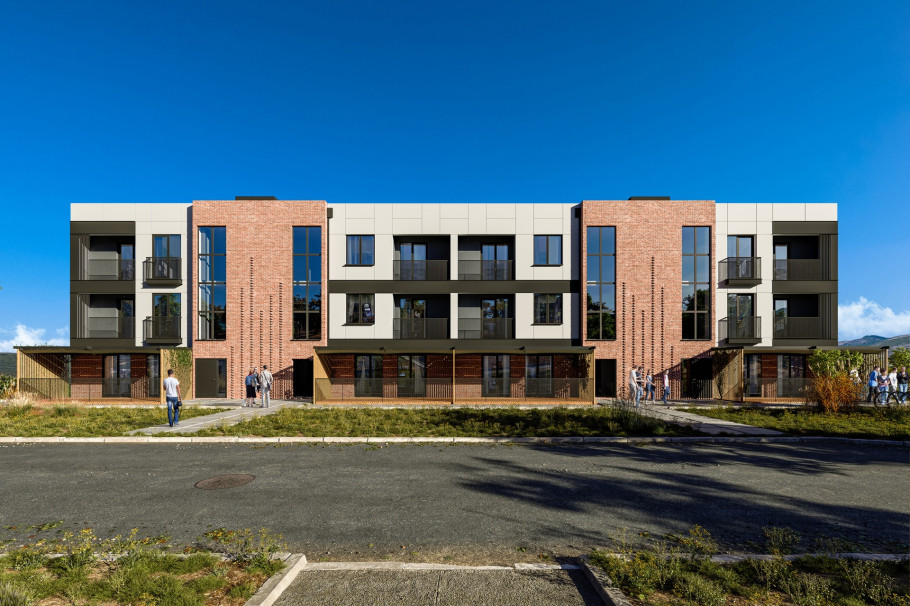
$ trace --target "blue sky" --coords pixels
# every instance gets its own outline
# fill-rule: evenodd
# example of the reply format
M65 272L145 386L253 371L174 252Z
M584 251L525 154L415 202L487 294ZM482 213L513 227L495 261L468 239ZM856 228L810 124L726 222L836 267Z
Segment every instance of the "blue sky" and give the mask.
M583 199L655 195L734 202L839 202L841 337L910 333L910 281L905 279L910 170L910 2L458 2L33 2L5 0L0 8L0 205L4 215L0 252L0 351L17 342L65 342L68 334L68 205L72 202L176 202L257 194L347 202L577 202Z

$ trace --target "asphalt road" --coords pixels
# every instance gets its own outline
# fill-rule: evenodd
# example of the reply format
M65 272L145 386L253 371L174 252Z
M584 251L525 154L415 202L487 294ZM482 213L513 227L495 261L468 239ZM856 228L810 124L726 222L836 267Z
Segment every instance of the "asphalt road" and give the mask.
M140 528L145 535L169 534L176 544L187 544L210 527L267 528L282 534L292 550L305 552L311 560L365 560L385 558L472 564L532 561L540 554L573 555L610 544L609 537L623 526L636 541L639 533L684 533L695 523L707 528L727 549L748 549L748 541L760 542L762 526L789 526L803 533L805 546L815 537L840 537L861 543L867 551L906 551L910 516L910 468L907 449L829 444L784 444L615 446L361 445L334 446L33 444L0 446L0 528L0 538L20 538L26 526L64 519L70 529L89 525L102 535ZM257 478L245 486L219 490L194 489L199 480L226 473L251 473Z

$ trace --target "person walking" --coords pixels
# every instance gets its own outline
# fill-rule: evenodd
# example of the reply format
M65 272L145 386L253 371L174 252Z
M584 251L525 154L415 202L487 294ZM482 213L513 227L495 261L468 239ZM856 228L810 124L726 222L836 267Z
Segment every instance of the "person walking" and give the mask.
M654 401L655 395L655 386L653 380L654 378L651 371L649 369L646 374L646 378L645 382L646 392L645 399L647 400Z
M644 390L645 384L645 376L644 369L643 365L638 367L637 375L638 381L638 386L639 400L643 399L645 394Z
M251 368L245 379L245 388L246 400L244 406L252 407L255 403L258 384L254 373L254 369Z
M170 368L167 372L167 378L164 379L163 384L165 391L167 407L168 421L170 428L179 424L179 413L180 389L179 382L174 375L174 370Z
M902 366L897 374L897 381L899 397L899 403L903 404L908 394L908 384L910 384L910 374L907 373L906 367Z
M881 371L878 374L878 391L880 403L883 405L887 403L889 383L888 375Z
M889 383L889 395L893 396L896 402L898 397L897 393L898 389L898 385L897 368L893 367L888 375Z
M259 381L261 397L261 408L266 408L270 407L270 392L273 382L273 378L268 369L267 365L263 365L263 369L259 376Z
M638 377L637 372L637 368L633 366L630 372L629 377L629 382L630 396L634 401L634 406L638 408L639 402Z
M669 375L669 371L665 371L663 374L663 402L665 406L668 406L668 399L670 387Z
M867 385L868 383L869 392L867 398L867 403L873 403L876 396L878 392L878 383L879 367L875 366L871 372L868 378Z

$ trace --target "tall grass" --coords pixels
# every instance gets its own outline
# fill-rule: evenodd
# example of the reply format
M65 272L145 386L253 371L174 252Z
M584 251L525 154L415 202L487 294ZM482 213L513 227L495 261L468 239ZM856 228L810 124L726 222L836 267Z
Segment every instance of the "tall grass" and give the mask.
M84 437L119 436L129 431L164 423L168 420L166 410L159 408L88 408L65 405L57 405L44 407L29 403L22 405L13 405L0 407L0 436L37 437L56 437L61 436ZM198 408L188 407L181 410L181 420L221 412L227 409Z

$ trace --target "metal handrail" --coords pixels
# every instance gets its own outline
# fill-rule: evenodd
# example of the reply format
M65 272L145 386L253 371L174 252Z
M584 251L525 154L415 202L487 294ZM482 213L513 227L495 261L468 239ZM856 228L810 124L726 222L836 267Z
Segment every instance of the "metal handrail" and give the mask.
M148 257L143 263L143 279L148 282L157 281L164 281L181 280L181 257Z

